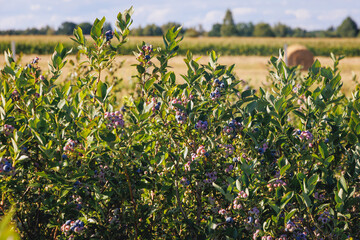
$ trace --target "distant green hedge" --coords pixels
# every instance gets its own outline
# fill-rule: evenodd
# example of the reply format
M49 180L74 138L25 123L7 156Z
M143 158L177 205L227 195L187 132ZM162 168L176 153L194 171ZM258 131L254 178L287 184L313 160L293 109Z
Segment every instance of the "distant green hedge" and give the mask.
M185 46L179 49L178 54L185 55L187 50L189 50L194 54L205 55L212 50L214 50L222 55L245 55L265 56L276 55L283 46L282 44L277 45L271 44L271 46L264 44L242 44L238 43L230 44L221 44L205 42L204 43L184 44ZM353 46L330 46L324 45L322 46L314 45L310 44L304 44L317 56L328 56L331 52L337 55L344 55L349 57L356 56L360 56L360 48ZM45 42L41 43L31 42L16 42L16 52L26 54L52 54L57 42ZM130 55L137 50L136 42L128 44L122 48L120 54ZM6 50L11 48L11 45L9 41L0 41L0 52L2 53ZM64 42L63 44L65 48L73 48L73 54L77 52L76 46L71 42Z

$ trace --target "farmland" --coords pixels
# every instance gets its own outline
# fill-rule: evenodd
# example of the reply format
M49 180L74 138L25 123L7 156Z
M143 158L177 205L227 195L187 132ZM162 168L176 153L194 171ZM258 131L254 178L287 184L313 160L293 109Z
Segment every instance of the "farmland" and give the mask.
M307 47L317 56L328 56L332 52L337 55L356 56L360 56L360 38L267 38L245 37L203 37L199 38L184 38L181 44L179 51L179 55L185 55L189 49L193 54L204 55L213 50L222 55L230 55L235 56L239 55L254 56L263 56L276 55L280 48L284 48L284 44L301 44ZM26 54L51 54L54 48L58 42L63 43L65 47L73 48L76 53L76 48L74 43L69 36L0 36L0 53L6 49L10 48L10 41L16 41L17 51ZM120 51L121 54L130 55L143 42L152 44L156 47L162 44L162 37L130 37L128 42Z
M267 83L268 71L269 67L268 62L271 56L220 56L219 61L220 64L227 65L235 64L234 74L240 78L248 82L250 86L257 88ZM343 83L344 83L342 90L346 95L350 96L355 84L353 80L354 75L360 76L360 57L348 57L340 61L340 69ZM132 65L137 63L134 55L126 55L124 56L117 56L115 60L118 63L123 62L122 67L115 73L119 78L123 79L123 85L124 89L123 92L127 92L127 89L131 88L133 81L131 77L136 74L136 68ZM170 60L171 70L175 72L178 81L181 81L180 74L185 74L187 70L183 60L185 56L177 56ZM20 62L23 66L28 63L37 56L40 58L39 64L44 70L48 69L48 63L51 59L51 55L42 55L31 54L27 55L23 55ZM69 73L71 73L72 66L68 63L63 70L63 74L58 81L63 81ZM330 58L321 56L316 58L325 66L332 66L332 62ZM210 58L207 56L202 56L199 62L205 65ZM0 66L4 66L4 56L0 54ZM70 56L67 58L76 62L75 56Z

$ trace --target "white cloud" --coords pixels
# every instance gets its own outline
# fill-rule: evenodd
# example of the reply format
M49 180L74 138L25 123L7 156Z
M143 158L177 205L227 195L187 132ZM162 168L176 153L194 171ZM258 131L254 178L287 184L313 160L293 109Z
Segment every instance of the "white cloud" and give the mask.
M41 5L37 4L33 5L31 5L30 8L31 11L36 11L41 9Z
M323 21L333 21L335 19L343 19L350 13L347 10L343 9L337 9L335 10L327 11L324 13L317 16L317 19Z
M292 10L289 9L285 11L285 14L290 15L292 15L296 17L296 19L300 20L304 20L312 18L311 17L310 11L306 9L302 9Z
M246 15L255 13L258 11L254 8L250 8L246 7L244 8L236 8L232 9L233 16L235 17L237 15Z
M146 17L148 23L155 23L159 25L164 23L170 21L171 17L170 12L171 14L171 8L166 8L168 9L157 9L150 11L149 10L150 14Z

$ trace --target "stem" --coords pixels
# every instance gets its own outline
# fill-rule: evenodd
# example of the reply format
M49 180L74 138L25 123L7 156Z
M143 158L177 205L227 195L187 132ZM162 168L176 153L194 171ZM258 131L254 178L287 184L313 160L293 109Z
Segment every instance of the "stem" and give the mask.
M135 239L138 239L138 225L137 227L138 222L137 207L133 194L133 193L131 185L130 178L127 171L126 165L124 163L124 168L127 181L129 189L130 195L131 200L133 205L135 217Z

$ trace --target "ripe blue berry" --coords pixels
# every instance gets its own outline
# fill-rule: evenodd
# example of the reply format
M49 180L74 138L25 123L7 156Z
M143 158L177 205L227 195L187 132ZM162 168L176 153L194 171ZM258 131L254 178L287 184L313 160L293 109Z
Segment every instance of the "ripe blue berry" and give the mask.
M63 159L67 159L68 158L66 154L63 154L62 157Z
M9 165L5 165L4 164L3 169L5 172L9 172L11 168Z
M327 137L324 142L326 145L329 141L329 139Z
M232 217L227 217L226 219L226 223L233 223L234 221Z

